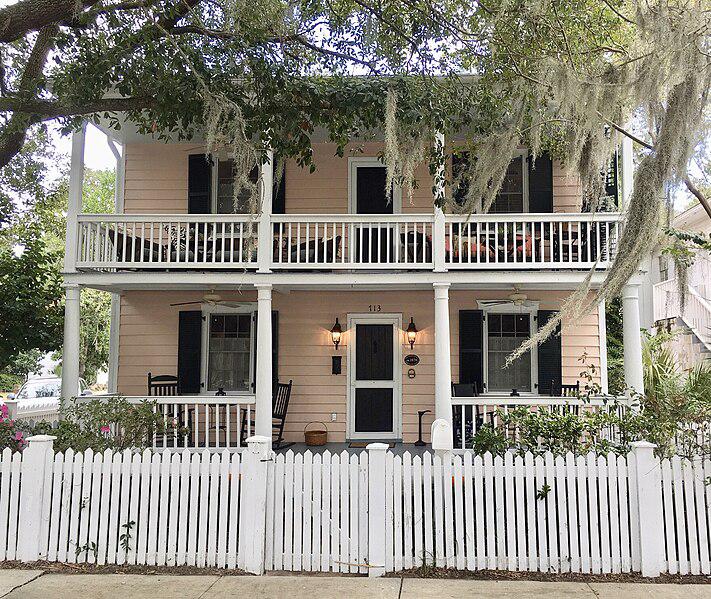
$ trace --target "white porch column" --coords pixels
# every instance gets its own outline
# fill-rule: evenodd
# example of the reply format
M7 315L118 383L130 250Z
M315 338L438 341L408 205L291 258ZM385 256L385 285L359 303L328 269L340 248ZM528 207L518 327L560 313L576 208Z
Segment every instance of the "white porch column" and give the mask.
M452 420L451 395L451 376L449 298L448 294L450 283L434 283L435 313L435 418L447 420L451 428Z
M64 400L78 395L79 391L80 335L80 304L81 290L78 285L65 285L65 307L64 338L62 358L62 376L61 395Z
M433 235L433 267L434 272L444 272L447 270L445 260L445 216L441 207L434 205L434 212ZM444 135L440 132L435 133L435 146L438 158L438 164L434 182L435 188L435 199L444 197L445 189L444 181L445 177Z
M257 284L258 296L256 381L256 424L254 434L272 439L272 320L272 284Z
M639 299L639 284L627 284L623 289L622 295L623 313L623 336L625 385L640 394L644 394L643 370L640 322Z
M82 212L82 192L84 176L84 157L86 124L83 124L81 128L72 134L72 142L69 185L66 225L64 272L75 272L78 240L78 233L77 216Z
M271 272L270 268L272 257L272 234L271 221L273 186L273 153L270 149L267 153L268 161L261 165L261 211L259 216L258 233L258 273L267 273Z

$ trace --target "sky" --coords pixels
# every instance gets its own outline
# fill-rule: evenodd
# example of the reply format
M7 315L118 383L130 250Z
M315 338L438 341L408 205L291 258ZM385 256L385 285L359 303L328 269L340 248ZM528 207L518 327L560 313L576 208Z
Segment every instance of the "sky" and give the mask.
M115 169L116 161L108 145L106 135L92 125L88 125L86 133L85 150L85 154L84 158L86 167L97 170ZM67 156L71 155L71 136L62 136L58 134L55 137L55 142L57 149ZM121 148L118 144L117 147L120 152Z

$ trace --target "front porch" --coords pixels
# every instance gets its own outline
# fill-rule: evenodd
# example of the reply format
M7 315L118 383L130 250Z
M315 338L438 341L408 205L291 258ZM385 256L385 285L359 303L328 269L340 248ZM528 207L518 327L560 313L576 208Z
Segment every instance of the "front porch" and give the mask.
M443 418L453 425L455 446L463 450L478 427L498 409L522 404L536 410L556 405L579 410L581 402L569 389L580 382L586 366L595 366L594 382L606 393L606 367L604 306L577 323L564 323L563 331L508 368L503 368L505 357L558 309L569 290L541 289L531 285L511 290L435 283L398 288L391 286L314 289L287 288L269 284L213 289L122 290L112 355L117 375L113 391L134 401L155 400L166 421L176 421L180 429L153 439L155 448L241 449L250 434L272 435L272 390L275 382L294 382L282 437L289 443L303 443L306 425L328 429L329 451L349 449L352 442L389 441L399 450L414 450L422 414L422 440L428 444L432 420ZM78 343L78 286L68 288L67 349ZM636 303L631 292L625 300L627 356L633 357L640 344L638 329L628 325ZM147 391L148 374L175 376L175 390L159 396ZM640 373L629 358L626 365L630 381ZM337 346L332 330L337 319L343 329ZM65 372L71 371L74 354L65 351ZM413 340L406 334L410 321L417 329Z

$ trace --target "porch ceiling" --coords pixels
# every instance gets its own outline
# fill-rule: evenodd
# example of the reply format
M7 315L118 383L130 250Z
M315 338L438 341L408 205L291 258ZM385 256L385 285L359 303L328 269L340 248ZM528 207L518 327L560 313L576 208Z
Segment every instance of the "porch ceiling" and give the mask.
M515 286L525 289L558 290L571 290L577 288L587 276L587 272L562 271L548 272L498 271L450 272L445 273L415 272L303 273L282 273L262 274L239 272L127 272L109 273L81 272L64 274L65 284L75 284L111 292L135 290L201 290L207 288L223 289L250 288L257 284L273 284L275 291L308 290L318 290L326 288L330 290L403 290L432 289L433 283L450 283L453 289L505 289ZM605 272L598 272L593 275L591 282L593 288L599 286L605 277Z

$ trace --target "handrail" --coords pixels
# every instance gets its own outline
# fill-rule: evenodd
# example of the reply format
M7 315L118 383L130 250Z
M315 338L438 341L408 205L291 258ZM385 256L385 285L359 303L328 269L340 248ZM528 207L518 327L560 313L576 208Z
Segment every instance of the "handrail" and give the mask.
M503 214L473 214L469 215L447 214L445 218L447 222L455 222L459 223L474 222L519 222L523 221L534 222L566 222L570 221L593 222L620 222L625 214L617 212L575 213L569 212L561 213L525 213Z
M124 213L116 214L108 214L86 213L78 215L77 219L79 223L116 222L146 222L150 221L165 222L185 222L189 223L218 222L238 222L247 223L252 222L256 224L259 218L255 215L249 214L169 214L137 213L128 214Z

